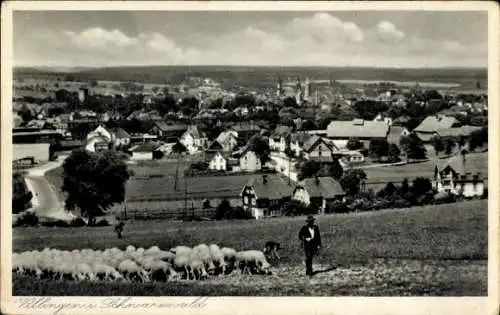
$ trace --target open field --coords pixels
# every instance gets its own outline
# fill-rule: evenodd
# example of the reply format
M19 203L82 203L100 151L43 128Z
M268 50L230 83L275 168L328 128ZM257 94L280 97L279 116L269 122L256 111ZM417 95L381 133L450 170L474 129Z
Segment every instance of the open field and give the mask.
M426 162L414 163L397 166L392 166L363 169L367 175L367 182L387 182L391 181L396 182L400 182L406 178L410 181L418 177L423 177L434 178L435 161L426 161ZM468 161L482 172L486 177L488 174L488 152L482 153L472 153L467 155Z
M251 276L231 275L198 283L174 283L137 285L76 283L60 283L56 281L43 281L35 285L23 278L14 277L14 294L45 295L53 294L96 295L247 295L404 295L485 295L487 286L487 200L478 200L453 204L406 209L324 216L318 216L318 224L322 232L323 249L315 261L315 269L324 271L309 280L303 276L302 253L297 236L304 218L281 218L258 221L181 222L167 221L147 222L135 221L126 224L123 239L117 239L112 227L84 227L75 229L53 228L16 228L13 232L13 251L17 252L48 247L62 249L86 248L101 249L115 247L123 248L129 244L139 247L157 246L167 249L179 244L192 245L203 243L214 243L239 249L261 249L267 240L274 240L283 244L282 259L279 263L272 262L275 276Z

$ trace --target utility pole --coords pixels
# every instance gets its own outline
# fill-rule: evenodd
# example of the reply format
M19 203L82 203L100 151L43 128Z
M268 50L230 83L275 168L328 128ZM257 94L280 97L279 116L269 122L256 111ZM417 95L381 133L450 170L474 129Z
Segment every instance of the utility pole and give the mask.
M174 180L174 191L177 191L178 178L179 162L179 156L177 159L176 170Z
M187 214L187 177L184 177L184 185L185 183L184 192L184 210L186 216Z

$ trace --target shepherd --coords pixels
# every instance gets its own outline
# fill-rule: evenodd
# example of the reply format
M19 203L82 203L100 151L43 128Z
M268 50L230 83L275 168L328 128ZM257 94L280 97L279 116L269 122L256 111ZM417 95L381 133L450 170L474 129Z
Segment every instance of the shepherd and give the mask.
M115 231L117 234L118 239L122 239L122 235L125 223L121 221L115 226Z
M318 226L314 224L315 218L311 215L309 215L306 220L306 224L301 229L299 233L299 239L303 242L303 246L305 255L306 273L306 276L312 277L314 275L312 266L313 258L318 252L322 245L321 242L321 238L319 228Z

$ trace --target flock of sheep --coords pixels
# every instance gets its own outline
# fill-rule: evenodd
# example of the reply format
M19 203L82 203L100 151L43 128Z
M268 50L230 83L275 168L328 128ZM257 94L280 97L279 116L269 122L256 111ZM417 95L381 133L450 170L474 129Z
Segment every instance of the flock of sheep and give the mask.
M34 276L40 279L50 279L84 281L113 281L144 282L188 279L199 280L208 278L210 276L228 274L237 269L252 274L258 273L271 274L269 270L271 266L267 261L263 252L258 250L237 251L231 248L225 247L221 248L215 244L209 245L201 244L194 247L178 246L165 251L154 245L147 249L134 247L130 245L124 250L116 248L101 250L86 249L69 251L46 248L41 251L34 250L21 253L14 253L12 259L12 271L18 274Z

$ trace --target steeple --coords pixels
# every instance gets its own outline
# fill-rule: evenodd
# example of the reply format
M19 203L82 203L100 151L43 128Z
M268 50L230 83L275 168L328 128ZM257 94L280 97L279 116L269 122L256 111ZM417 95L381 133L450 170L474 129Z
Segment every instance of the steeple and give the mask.
M277 90L277 97L281 97L282 95L282 82L281 77L278 77Z

